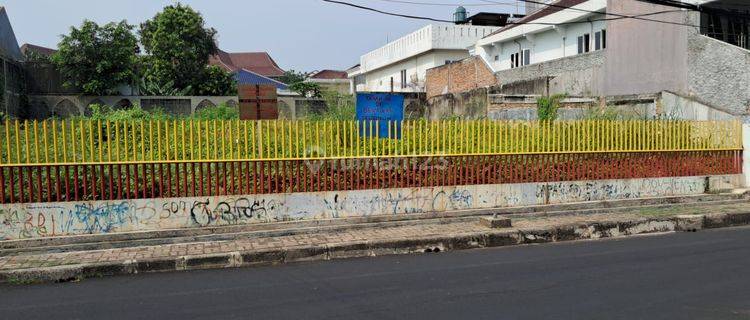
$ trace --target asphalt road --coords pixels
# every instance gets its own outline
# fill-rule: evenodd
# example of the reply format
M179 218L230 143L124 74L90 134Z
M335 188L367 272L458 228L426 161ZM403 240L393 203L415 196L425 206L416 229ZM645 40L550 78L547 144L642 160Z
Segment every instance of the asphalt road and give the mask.
M609 240L513 247L420 255L383 257L258 268L200 271L94 279L76 283L28 286L0 286L0 319L431 319L750 319L750 228L738 228L709 231Z

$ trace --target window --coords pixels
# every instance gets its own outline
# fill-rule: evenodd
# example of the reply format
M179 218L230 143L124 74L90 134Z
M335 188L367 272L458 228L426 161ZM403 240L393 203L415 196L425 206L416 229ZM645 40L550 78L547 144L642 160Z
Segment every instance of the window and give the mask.
M531 64L531 56L530 49L524 49L523 52L523 61L522 65L527 65Z
M594 42L594 50L599 50L606 49L606 30L602 30L600 31L595 33Z
M521 53L517 53L519 52L511 54L511 68L516 68L522 66L522 60Z
M494 57L494 61L499 61L499 55L495 55Z
M401 88L403 89L407 87L407 70L401 70Z
M579 36L578 39L578 54L586 53L591 51L590 45L591 39L590 34L584 34L583 36Z

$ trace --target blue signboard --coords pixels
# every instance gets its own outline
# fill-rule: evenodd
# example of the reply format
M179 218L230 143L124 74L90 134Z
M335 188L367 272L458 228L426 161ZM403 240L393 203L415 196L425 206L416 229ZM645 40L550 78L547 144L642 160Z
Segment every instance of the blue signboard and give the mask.
M360 134L366 136L375 135L376 129L369 126L372 121L379 121L379 126L377 130L379 138L400 138L401 132L401 122L403 119L404 97L398 94L376 93L357 93L356 113L357 119L364 124L360 128ZM391 133L389 136L389 123L391 123L390 128Z

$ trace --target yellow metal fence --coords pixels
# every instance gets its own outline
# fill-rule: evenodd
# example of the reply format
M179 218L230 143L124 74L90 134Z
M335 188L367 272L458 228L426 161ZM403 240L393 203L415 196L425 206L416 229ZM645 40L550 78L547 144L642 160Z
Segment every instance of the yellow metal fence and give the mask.
M597 121L591 120L550 122L463 120L388 122L383 126L387 132L382 133L378 122L338 121L208 121L186 120L144 121L50 120L46 121L6 121L0 125L1 166L63 164L163 162L354 158L445 155L475 155L616 152L742 150L741 127L739 121ZM376 138L383 135L390 138Z

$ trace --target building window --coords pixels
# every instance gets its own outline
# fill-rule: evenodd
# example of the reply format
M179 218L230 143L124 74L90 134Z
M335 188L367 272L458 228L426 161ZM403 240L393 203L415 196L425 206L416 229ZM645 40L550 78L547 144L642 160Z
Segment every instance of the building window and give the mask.
M524 49L522 53L523 53L523 61L522 61L524 66L527 65L531 64L531 56L530 49Z
M586 53L591 51L590 44L591 40L590 33L589 35L588 33L578 37L578 54L581 54Z
M401 75L400 73L401 79L401 88L404 89L407 87L407 70L401 70Z
M600 31L595 33L594 42L595 42L594 46L594 50L599 50L606 49L606 30L602 30Z
M516 68L522 66L522 60L521 53L517 52L512 54L511 55L511 68Z
M499 61L499 55L495 55L494 57L494 61Z

